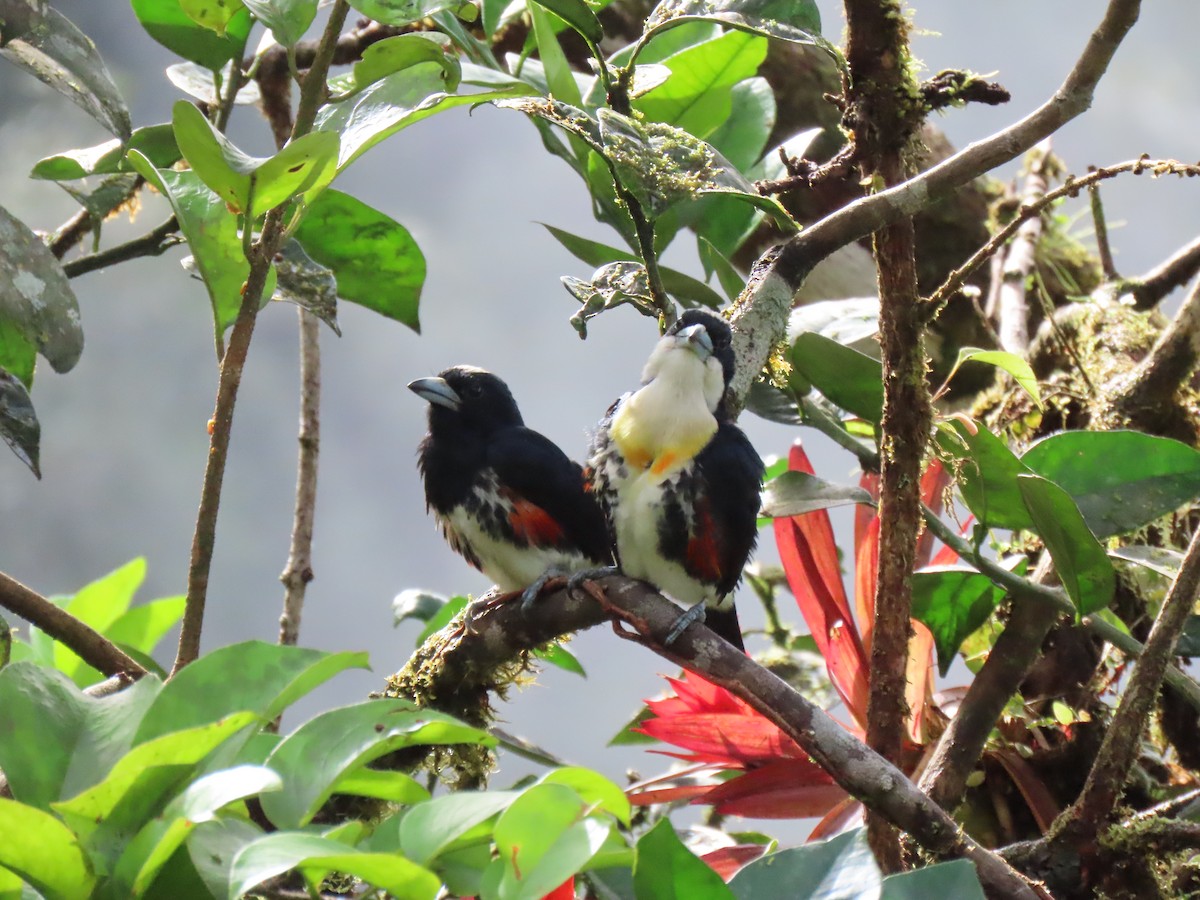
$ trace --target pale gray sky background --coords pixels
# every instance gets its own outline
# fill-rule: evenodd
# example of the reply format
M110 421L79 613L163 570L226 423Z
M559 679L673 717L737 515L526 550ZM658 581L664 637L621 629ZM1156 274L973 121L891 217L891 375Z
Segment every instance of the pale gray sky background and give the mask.
M535 129L517 113L486 108L442 113L373 149L337 184L409 226L428 258L421 335L346 303L339 311L343 338L323 331L323 427L315 570L303 621L302 644L332 650L369 649L375 672L342 675L301 707L302 713L360 698L407 659L416 626L392 629L390 600L401 588L418 587L446 594L483 591L488 585L447 549L425 513L413 456L424 426L424 404L405 389L407 381L463 361L490 368L509 381L529 422L578 458L590 427L614 397L633 386L655 336L653 325L626 309L596 320L585 343L566 324L575 303L558 283L561 275L589 275L536 224L541 221L614 244L616 236L593 220L584 187L563 163L544 154ZM180 248L157 260L137 261L75 279L87 344L77 369L61 377L41 366L32 395L42 424L42 481L37 483L15 458L0 450L0 569L46 593L69 592L141 554L150 564L143 600L182 592L216 386L209 308L203 287L183 274ZM295 311L280 304L260 316L238 406L211 583L205 649L247 638L275 639L293 502L297 395ZM1039 106L1061 81L1103 11L1100 0L914 0L917 54L930 73L953 67L994 74L1014 95L1008 107L951 110L939 123L961 147ZM1146 154L1194 161L1200 157L1200 63L1194 49L1200 11L1194 0L1150 2L1100 88L1092 111L1055 137L1055 148L1073 172ZM654 773L664 762L639 751L606 749L604 743L646 697L660 692L667 664L597 628L570 644L589 672L587 681L550 670L500 709L509 726L557 753L619 779L628 765ZM33 162L50 151L98 144L109 137L86 115L13 67L0 62L0 204L35 228L50 230L70 215L74 205L54 184L26 179ZM1140 178L1105 185L1107 203L1121 272L1139 274L1200 232L1200 183ZM175 58L145 35L122 0L58 0L52 4L94 38L131 106L135 126L167 121L179 94L161 73ZM742 421L763 456L785 453L794 432L748 416ZM254 111L239 109L232 135L247 151L268 153L269 135ZM131 237L163 220L166 204L152 197L134 225L106 225L106 241ZM851 459L826 450L822 475L834 481L854 478ZM841 34L840 5L822 0L826 35L836 41ZM495 783L502 784L523 769L507 765ZM672 254L672 265L696 268L686 255Z

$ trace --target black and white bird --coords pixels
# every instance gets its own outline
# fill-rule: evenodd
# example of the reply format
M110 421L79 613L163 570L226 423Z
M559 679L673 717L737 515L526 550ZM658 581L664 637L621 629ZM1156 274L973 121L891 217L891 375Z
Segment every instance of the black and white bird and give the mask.
M732 595L756 543L763 464L752 445L727 412L724 397L734 371L731 329L721 317L701 310L687 310L658 342L644 368L641 388L617 400L595 432L588 467L594 491L605 512L620 568L625 575L645 581L688 608L670 631L669 644L693 621L702 621L740 650L743 642Z
M429 431L419 445L418 462L428 504L451 547L504 591L523 591L536 584L539 589L544 575L568 573L609 564L613 559L603 514L593 497L586 491L582 469L545 436L524 426L522 415L507 385L491 372L468 366L455 366L435 376L414 380L407 387L428 402Z

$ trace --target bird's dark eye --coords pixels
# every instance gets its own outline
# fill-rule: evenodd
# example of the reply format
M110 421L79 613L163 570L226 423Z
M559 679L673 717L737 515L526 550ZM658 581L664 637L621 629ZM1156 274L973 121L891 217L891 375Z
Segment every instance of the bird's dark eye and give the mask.
M467 384L465 388L465 393L472 398L478 398L482 396L483 392L483 386L479 382L473 381Z

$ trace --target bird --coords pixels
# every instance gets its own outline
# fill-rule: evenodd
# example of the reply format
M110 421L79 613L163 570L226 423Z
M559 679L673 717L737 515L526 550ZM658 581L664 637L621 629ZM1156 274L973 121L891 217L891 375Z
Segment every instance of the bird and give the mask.
M407 387L428 403L428 432L418 446L418 467L424 486L426 503L452 549L506 592L525 591L526 605L552 576L610 564L612 556L606 523L598 503L585 489L583 471L553 441L527 427L509 387L497 376L481 368L459 365L409 383Z
M724 397L735 370L731 328L721 317L703 310L686 310L657 343L644 366L641 387L614 402L592 436L587 477L604 511L621 573L644 581L688 608L674 624L665 641L670 645L693 621L705 621L711 629L739 649L745 650L732 595L756 543L763 463L744 433L734 424Z

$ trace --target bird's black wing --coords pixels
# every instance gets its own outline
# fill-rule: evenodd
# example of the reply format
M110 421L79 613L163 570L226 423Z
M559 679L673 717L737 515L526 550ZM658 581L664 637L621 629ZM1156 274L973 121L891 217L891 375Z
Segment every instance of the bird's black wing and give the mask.
M760 507L760 494L764 467L760 457L742 431L733 423L721 422L715 436L696 457L697 479L694 504L698 527L693 539L703 541L704 547L689 547L689 559L706 559L717 564L707 572L694 574L715 582L722 595L730 593L737 584L757 541L757 517Z
M493 436L488 442L487 463L495 472L513 507L510 523L517 535L530 544L578 549L597 564L608 564L612 557L606 524L600 508L592 496L587 492L581 467L566 456L558 446L540 433L524 427L514 427Z

